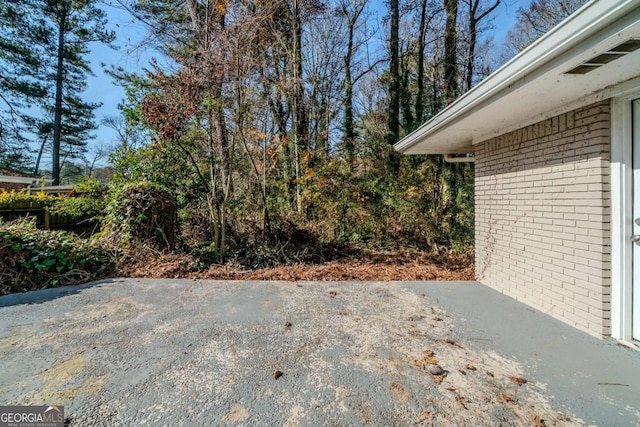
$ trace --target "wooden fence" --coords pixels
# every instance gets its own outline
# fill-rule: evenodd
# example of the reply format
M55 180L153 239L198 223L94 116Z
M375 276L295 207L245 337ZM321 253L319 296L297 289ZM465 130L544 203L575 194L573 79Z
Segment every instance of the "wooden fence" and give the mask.
M36 217L36 227L43 229L50 230L63 230L73 232L80 235L89 235L99 231L99 223L91 218L73 217L64 215L52 214L45 209L46 203L42 202L17 202L8 204L0 204L0 217L4 221L11 221L23 217Z

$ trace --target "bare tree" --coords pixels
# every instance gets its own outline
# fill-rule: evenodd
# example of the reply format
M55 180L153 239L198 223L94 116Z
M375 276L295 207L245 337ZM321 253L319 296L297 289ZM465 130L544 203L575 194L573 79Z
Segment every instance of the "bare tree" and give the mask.
M84 178L92 178L95 167L103 160L108 158L113 149L104 143L102 142L92 146L84 156L82 160L84 165Z
M501 61L505 62L517 54L551 29L588 1L586 0L533 0L528 7L520 7L517 11L517 21L513 29L508 31L505 40L501 57Z
M495 3L485 8L480 8L481 4L481 0L465 0L468 7L468 37L469 37L467 53L467 60L465 76L466 90L471 89L473 82L475 68L477 40L479 29L479 24L493 12L500 5L500 0L495 0Z

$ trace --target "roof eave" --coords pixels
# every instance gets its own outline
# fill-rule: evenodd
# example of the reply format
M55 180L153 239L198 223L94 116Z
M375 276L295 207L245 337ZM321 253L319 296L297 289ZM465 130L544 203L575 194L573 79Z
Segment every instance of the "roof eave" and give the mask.
M438 114L393 146L397 151L405 153L417 144L434 135L442 129L452 124L457 120L481 108L487 103L500 98L504 94L526 84L532 74L541 72L549 64L590 36L605 28L617 19L638 7L637 0L612 0L604 1L592 0L566 19L552 30L505 64ZM449 150L436 150L445 155ZM459 152L456 148L450 153Z

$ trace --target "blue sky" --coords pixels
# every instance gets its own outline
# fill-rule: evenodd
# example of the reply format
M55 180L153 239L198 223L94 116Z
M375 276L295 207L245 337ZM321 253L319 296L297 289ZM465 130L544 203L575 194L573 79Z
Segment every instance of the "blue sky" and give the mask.
M96 118L99 122L106 116L119 114L117 107L118 103L124 98L124 89L112 83L112 78L105 74L100 64L104 63L108 66L121 66L130 71L137 71L146 66L153 55L152 52L133 49L144 38L145 30L143 25L135 22L127 12L115 7L107 5L112 1L106 0L104 8L108 15L109 27L116 32L117 38L115 43L120 49L114 50L104 45L96 44L92 47L90 59L95 76L91 76L88 80L88 88L85 94L85 99L91 102L100 102L104 105L96 111ZM486 34L495 38L496 45L500 44L506 32L515 22L515 13L519 7L528 4L531 0L503 0L494 14L493 29ZM117 141L115 130L101 126L96 132L96 140L92 143L110 145ZM385 8L383 0L373 0L379 15L385 13Z

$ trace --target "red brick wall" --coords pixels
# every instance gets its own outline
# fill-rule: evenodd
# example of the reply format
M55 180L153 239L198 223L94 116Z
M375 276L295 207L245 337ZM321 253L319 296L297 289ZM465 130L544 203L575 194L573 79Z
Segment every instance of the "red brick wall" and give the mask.
M28 185L29 184L15 183L0 182L0 191L3 190L7 191L16 190L22 189L27 187Z

